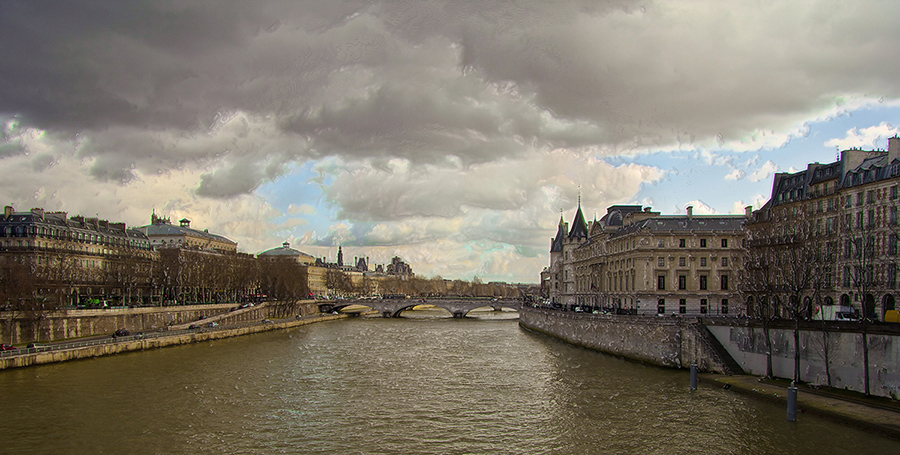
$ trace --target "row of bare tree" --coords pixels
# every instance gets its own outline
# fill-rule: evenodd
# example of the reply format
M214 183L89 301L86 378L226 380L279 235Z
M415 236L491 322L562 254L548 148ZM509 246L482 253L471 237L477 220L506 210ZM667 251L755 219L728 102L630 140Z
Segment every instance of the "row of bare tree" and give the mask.
M843 288L860 300L861 314L857 321L861 339L865 394L870 394L868 329L876 318L874 295L877 290L888 291L896 286L898 234L895 223L859 222L855 224L849 215L824 231L812 215L801 211L790 223L757 222L748 224L748 236L740 288L749 315L757 319L762 325L767 351L766 377L772 377L772 340L770 331L772 322L779 319L793 320L794 362L793 381L801 382L800 331L802 322L812 320L814 313L825 305L834 304L835 289ZM827 381L831 386L831 375L829 361L829 335L824 319L821 324L822 344Z

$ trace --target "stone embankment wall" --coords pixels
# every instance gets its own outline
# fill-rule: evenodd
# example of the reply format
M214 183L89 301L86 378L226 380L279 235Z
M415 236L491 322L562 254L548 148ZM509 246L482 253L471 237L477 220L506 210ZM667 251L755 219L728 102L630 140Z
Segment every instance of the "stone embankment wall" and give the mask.
M864 392L864 362L862 336L856 323L814 322L801 325L800 336L800 379L804 382L838 388ZM870 392L875 395L900 399L900 324L870 325L867 331L869 354ZM763 328L746 320L717 320L712 318L704 321L713 334L747 373L761 376L766 374L766 354L768 350ZM793 328L789 323L774 324L770 330L773 373L776 377L792 379L794 371L794 347ZM826 372L826 357L828 368Z
M337 319L347 318L347 315L320 315L280 322L250 325L236 328L176 334L176 335L124 341L113 343L75 348L34 353L0 358L0 370L14 368L91 358L133 351L138 351L200 342L245 335L267 331L277 330Z
M221 325L255 321L267 318L288 317L295 314L281 314L284 310L276 305L267 305L234 312L234 316L228 315L237 303L163 307L147 307L112 309L63 310L50 313L37 321L25 318L12 312L0 312L0 342L12 344L22 344L32 342L50 342L59 340L111 334L121 328L134 332L146 332L198 321L202 318L210 318L218 316L217 320ZM302 301L297 309L304 315L318 313L318 308L315 301Z
M687 368L696 363L701 371L721 373L730 372L709 339L698 328L697 320L692 318L645 317L612 315L599 315L527 308L520 310L520 325L525 328L554 337L575 345L660 366L676 368Z

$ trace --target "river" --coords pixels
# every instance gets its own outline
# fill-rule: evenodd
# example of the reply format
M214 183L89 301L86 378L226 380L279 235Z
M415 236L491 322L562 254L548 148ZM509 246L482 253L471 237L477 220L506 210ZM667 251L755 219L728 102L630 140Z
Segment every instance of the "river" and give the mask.
M687 372L652 367L577 348L519 328L515 320L431 319L369 319L357 318L205 343L0 372L0 453L21 454L295 454L693 454L828 454L900 453L900 443L804 414L789 425L783 406L766 403L706 384L690 393Z

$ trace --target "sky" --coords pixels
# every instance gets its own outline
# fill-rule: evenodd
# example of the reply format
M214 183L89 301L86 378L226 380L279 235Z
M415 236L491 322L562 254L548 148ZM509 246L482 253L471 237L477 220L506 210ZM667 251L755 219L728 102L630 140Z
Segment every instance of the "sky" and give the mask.
M600 218L612 204L643 204L663 213L735 214L768 201L774 173L805 169L808 162L834 162L840 149L885 148L900 126L900 9L894 1L515 1L189 1L0 1L0 200L20 211L36 207L146 226L153 212L235 240L240 251L256 254L288 241L296 249L334 262L340 244L346 261L367 256L370 264L383 264L400 255L419 276L534 283L549 262L549 247L561 215L570 223L580 201L587 219Z

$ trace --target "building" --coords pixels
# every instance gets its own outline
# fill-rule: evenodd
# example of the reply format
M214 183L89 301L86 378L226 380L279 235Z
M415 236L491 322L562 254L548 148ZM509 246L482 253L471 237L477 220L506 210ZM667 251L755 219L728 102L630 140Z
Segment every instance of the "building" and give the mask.
M578 207L571 230L561 214L556 236L551 240L550 255L550 265L541 273L542 292L544 297L554 304L572 305L576 303L575 290L575 277L574 250L588 241L588 227L585 222L579 198Z
M842 151L838 161L826 164L812 163L803 172L775 174L771 199L753 215L748 227L751 255L758 258L783 258L763 280L771 282L770 289L760 289L770 294L778 313L785 317L794 308L800 308L806 317L815 316L823 305L850 306L873 319L882 319L886 311L896 309L898 252L900 248L898 218L898 196L900 185L900 137L889 138L889 150L867 150L853 149ZM803 254L808 258L804 261L783 261L786 254Z
M182 218L177 226L173 225L168 217L158 217L154 211L151 216L151 224L139 228L150 240L153 248L180 248L217 251L223 253L235 253L237 249L237 243L219 235L209 233L208 228L202 231L190 228L190 219Z
M619 205L609 207L605 216L588 224L584 222L580 204L571 230L562 219L556 236L551 243L551 264L542 274L542 291L550 301L557 304L633 314L732 315L741 314L743 303L736 287L737 270L742 260L743 225L747 215L694 215L688 206L686 215L662 215L637 205Z
M77 216L68 217L67 212L47 212L37 207L26 212L15 212L12 206L6 206L0 221L0 266L4 272L2 286L8 305L11 300L44 302L49 308L73 305L100 306L128 305L149 303L151 299L153 266L157 258L148 238L141 230L127 227L125 223L115 223L100 219ZM17 275L17 270L26 273Z
M290 258L301 264L306 265L315 264L316 260L313 256L290 247L290 243L286 241L279 247L270 249L263 252L258 255L258 258L263 259Z

